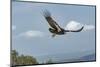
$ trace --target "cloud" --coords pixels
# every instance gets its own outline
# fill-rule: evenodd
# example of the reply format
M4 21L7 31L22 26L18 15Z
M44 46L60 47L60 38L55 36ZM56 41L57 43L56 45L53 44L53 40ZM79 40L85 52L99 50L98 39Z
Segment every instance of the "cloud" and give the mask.
M28 38L39 37L43 37L44 35L44 33L40 31L31 30L29 31L24 32L20 34L19 33L19 37L24 37Z
M16 28L16 26L14 25L12 25L12 30L15 30Z
M84 30L83 28L84 31L91 30L95 28L94 25L84 25Z
M94 25L90 25L82 24L78 22L74 21L70 21L66 26L65 29L68 30L77 30L81 28L83 26L84 26L83 31L93 30L95 28Z
M75 21L71 21L66 25L65 29L68 30L76 30L81 28L82 26L83 25Z

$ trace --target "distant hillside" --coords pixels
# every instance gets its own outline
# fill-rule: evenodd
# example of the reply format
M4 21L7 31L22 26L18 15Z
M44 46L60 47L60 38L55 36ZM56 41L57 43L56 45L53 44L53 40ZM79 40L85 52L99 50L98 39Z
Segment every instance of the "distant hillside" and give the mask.
M87 55L80 58L81 60L88 61L92 61L96 60L96 58L95 54L89 54L91 55Z
M88 54L76 53L69 54L67 53L60 53L62 54L57 54L49 55L41 56L37 57L38 61L38 62L43 63L45 63L47 60L52 59L52 63L56 63L65 62L71 62L84 61L91 61L95 60L95 53Z

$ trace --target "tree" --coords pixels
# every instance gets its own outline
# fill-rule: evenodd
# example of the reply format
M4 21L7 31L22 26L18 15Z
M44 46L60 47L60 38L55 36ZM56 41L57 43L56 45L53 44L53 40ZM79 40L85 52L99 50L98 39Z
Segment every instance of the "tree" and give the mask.
M29 55L26 56L22 54L23 55L18 55L18 52L16 50L12 50L11 55L12 60L12 64L13 66L16 65L27 65L34 64L38 64L37 60L35 60L37 59L32 56L27 56Z
M38 64L37 60L31 56L26 56L22 55L18 57L17 64L20 65L25 65L34 64Z
M15 51L17 50L12 50L11 53L12 60L11 58L12 62L12 64L14 64L15 65L17 61L18 52Z

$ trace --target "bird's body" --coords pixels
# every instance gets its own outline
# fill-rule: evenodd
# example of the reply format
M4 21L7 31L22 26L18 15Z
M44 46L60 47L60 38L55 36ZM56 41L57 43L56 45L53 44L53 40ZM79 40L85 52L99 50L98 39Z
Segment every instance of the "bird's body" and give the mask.
M58 31L55 29L49 28L49 30L52 34L53 33L60 35L65 34L65 30L63 29L60 30L62 31Z
M54 37L56 35L63 35L67 32L79 32L85 27L80 28L82 29L74 30L66 30L60 27L56 22L56 21L53 20L49 11L46 10L44 13L44 16L46 20L49 24L50 26L49 31L53 34L52 37Z

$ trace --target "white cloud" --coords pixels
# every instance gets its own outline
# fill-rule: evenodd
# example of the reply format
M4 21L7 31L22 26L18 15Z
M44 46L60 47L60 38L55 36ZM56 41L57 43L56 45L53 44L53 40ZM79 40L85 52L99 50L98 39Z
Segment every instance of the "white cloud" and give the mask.
M71 21L66 25L65 29L68 30L76 30L81 28L82 26L83 25L75 21Z
M95 28L94 25L84 25L84 30L83 28L84 31L91 30Z
M36 37L43 37L44 35L44 33L40 31L37 31L32 30L24 32L18 35L21 37L31 38Z
M86 31L91 30L95 28L94 25L86 25L85 23L85 25L75 21L71 21L66 25L65 29L68 30L75 30L79 29L83 26L84 26L83 31Z
M14 25L12 25L12 30L15 30L16 28L16 26Z

